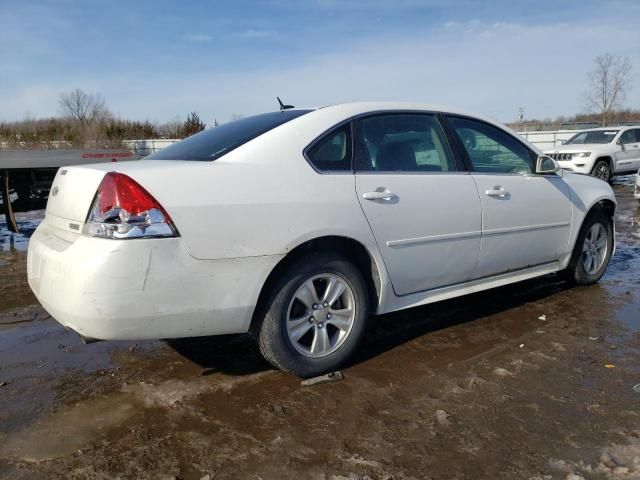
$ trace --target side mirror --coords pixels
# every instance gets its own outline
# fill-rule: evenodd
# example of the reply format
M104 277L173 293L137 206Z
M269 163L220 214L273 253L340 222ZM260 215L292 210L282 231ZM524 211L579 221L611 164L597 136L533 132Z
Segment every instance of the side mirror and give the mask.
M550 157L546 156L541 156L537 158L536 167L536 174L550 174L558 172L560 168L556 161Z

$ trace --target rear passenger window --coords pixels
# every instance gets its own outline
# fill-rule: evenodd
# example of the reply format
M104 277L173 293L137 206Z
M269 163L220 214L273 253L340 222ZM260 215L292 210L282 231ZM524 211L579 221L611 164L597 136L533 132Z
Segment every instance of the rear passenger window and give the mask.
M384 114L363 118L360 124L361 136L362 140L358 150L358 169L362 171L401 172L439 172L455 170L454 161L446 143L444 134L435 116L430 114Z
M351 171L351 125L349 123L332 131L313 144L306 153L309 162L319 171Z

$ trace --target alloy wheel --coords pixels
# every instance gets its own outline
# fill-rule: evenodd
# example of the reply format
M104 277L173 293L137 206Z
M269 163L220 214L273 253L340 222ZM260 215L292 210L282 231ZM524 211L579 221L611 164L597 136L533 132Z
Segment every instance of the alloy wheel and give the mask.
M604 181L608 181L609 179L609 169L606 163L603 162L596 168L595 175L598 179L599 178Z
M315 358L327 356L336 351L345 341L352 329L355 321L356 311L355 298L352 289L342 276L332 273L317 274L304 281L294 294L287 310L286 329L290 342L297 352L307 357Z
M601 223L594 223L589 229L583 243L582 262L585 272L590 275L594 274L601 268L605 261L607 253L608 244L607 231Z

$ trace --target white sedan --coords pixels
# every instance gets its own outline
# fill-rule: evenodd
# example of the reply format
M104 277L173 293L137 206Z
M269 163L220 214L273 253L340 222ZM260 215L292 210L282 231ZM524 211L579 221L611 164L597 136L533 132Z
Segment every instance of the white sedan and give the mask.
M559 171L556 163L501 124L453 109L401 103L350 103L311 110L291 109L248 117L200 133L139 161L60 168L53 184L44 220L29 241L28 282L45 309L59 322L90 340L168 338L250 332L257 338L260 350L273 365L303 377L337 369L353 353L364 334L369 315L391 312L561 271L570 282L587 286L603 275L614 247L613 215L616 203L610 185L594 177Z

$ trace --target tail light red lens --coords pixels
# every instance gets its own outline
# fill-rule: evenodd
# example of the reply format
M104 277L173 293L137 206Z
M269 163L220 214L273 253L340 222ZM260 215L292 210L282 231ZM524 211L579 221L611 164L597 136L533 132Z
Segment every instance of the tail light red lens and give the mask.
M154 197L139 184L127 175L115 172L109 172L104 177L99 186L84 228L84 233L94 236L109 238L134 238L167 237L177 236L177 232L169 215Z

